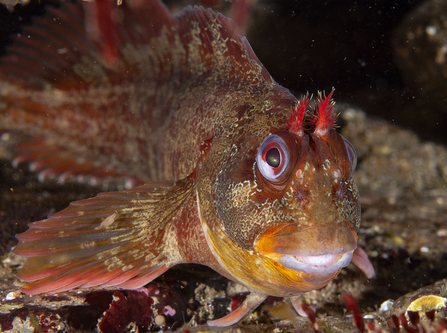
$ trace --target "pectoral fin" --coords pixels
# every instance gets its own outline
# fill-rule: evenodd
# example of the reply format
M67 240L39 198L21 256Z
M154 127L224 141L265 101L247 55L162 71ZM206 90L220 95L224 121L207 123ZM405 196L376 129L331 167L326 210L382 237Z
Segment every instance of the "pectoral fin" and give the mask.
M376 276L374 268L368 256L365 251L361 248L357 247L353 253L352 262L353 263L363 272L368 279L375 278Z
M17 236L19 243L14 250L15 253L28 258L17 277L28 282L21 290L30 294L68 290L76 287L113 286L132 289L143 286L177 263L180 258L171 256L172 251L165 251L168 242L167 235L174 226L170 222L176 215L188 196L192 193L193 180L187 178L177 182L159 182L149 183L128 191L103 193L93 198L74 202L69 207L45 220L31 223L28 231Z

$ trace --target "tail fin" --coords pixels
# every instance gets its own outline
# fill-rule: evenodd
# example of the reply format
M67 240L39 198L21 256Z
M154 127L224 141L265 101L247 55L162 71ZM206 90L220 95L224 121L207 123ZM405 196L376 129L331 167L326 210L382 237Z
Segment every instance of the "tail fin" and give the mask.
M13 252L28 258L17 277L30 282L21 288L25 293L34 294L67 290L77 287L114 286L131 289L141 287L155 278L174 265L178 263L165 249L169 228L176 227L169 223L193 189L193 181L189 178L176 182L159 182L149 183L128 191L103 193L93 198L74 202L69 207L45 220L31 223L28 231L17 236L20 241Z

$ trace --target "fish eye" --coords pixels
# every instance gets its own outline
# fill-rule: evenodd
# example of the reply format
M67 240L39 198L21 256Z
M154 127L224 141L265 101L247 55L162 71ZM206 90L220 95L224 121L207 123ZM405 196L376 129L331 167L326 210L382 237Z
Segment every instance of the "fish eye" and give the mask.
M352 175L356 169L357 163L357 155L355 150L352 144L346 138L341 135L343 139L347 152L348 157L350 162L350 177L352 177Z
M279 166L281 162L281 158L279 150L275 147L273 147L268 150L265 155L265 160L271 167L275 168L279 167Z
M289 164L290 160L289 150L285 141L280 135L272 134L265 139L258 150L256 160L258 169L263 177L270 182L277 183L283 181L283 175Z

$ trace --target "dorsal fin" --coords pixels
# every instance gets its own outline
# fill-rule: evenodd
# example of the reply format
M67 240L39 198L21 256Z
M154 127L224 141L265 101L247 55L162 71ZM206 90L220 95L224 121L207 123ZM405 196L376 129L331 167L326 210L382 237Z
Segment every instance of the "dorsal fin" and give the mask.
M199 85L205 82L211 88L229 86L268 89L276 84L254 54L247 40L234 32L228 19L209 10L197 7L188 7L173 17L159 0L146 0L143 8L133 10L125 5L113 8L111 12L115 23L110 29L113 36L117 60L112 63L104 59L104 41L95 38L84 25L86 17L82 6L65 2L58 8L49 8L45 16L35 19L35 24L24 28L22 34L15 38L7 56L0 59L0 109L0 129L16 130L35 138L41 138L49 142L56 142L65 161L51 161L54 166L39 170L46 176L59 176L68 171L67 159L72 161L83 160L87 165L98 166L118 174L149 181L159 179L160 170L166 173L161 177L169 179L186 177L193 170L196 156L190 156L182 174L173 176L155 167L162 158L157 156L150 160L159 147L160 135L166 136L166 129L155 138L150 137L157 130L169 125L164 122L178 105L171 108L171 103L179 103L185 94L184 85ZM92 168L82 168L74 173L88 179ZM188 140L193 146L210 137L195 137ZM197 112L195 107L189 109L183 112ZM102 178L97 169L94 177ZM83 2L86 9L93 5Z
M106 79L112 80L117 75L131 80L143 77L158 80L176 78L181 80L204 75L215 75L218 79L260 84L264 80L270 84L274 81L255 55L245 37L240 37L233 29L228 20L220 14L195 6L186 8L173 18L166 7L158 1L148 0L144 7L134 11L124 5L113 9L112 14L115 19L116 24L110 27L113 34L118 60L114 66L109 65L101 56L101 40L92 40L83 23L86 19L81 6L66 2L59 9L50 8L44 17L36 19L34 25L23 28L23 33L14 38L14 43L8 50L8 55L1 59L0 76L8 81L34 88L50 85L64 90L76 86L80 88L91 82L96 82Z
M47 84L60 86L63 82L80 81L73 68L87 54L99 54L99 48L87 37L83 22L83 12L81 7L71 3L65 3L60 9L49 7L45 16L35 19L33 25L24 27L22 33L14 37L12 46L8 47L8 54L0 60L0 75L5 81L22 84L27 87L32 88L42 87Z
M188 52L188 63L192 72L201 73L212 73L218 77L225 78L246 83L251 82L258 84L264 80L271 84L273 80L252 50L250 45L245 37L240 37L234 30L230 24L229 20L220 14L216 14L210 10L205 10L200 7L189 7L185 9L184 15L179 15L176 19L176 25L183 36L183 42ZM199 58L195 52L199 52Z

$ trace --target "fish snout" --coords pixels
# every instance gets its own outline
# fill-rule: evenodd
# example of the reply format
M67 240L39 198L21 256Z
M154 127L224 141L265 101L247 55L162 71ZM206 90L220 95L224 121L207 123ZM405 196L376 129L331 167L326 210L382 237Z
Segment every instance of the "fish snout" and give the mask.
M254 247L260 253L280 263L285 267L312 275L314 278L318 276L325 278L329 275L332 275L342 268L347 266L351 262L353 252L357 246L357 236L355 232L344 223L318 223L311 227L304 227L292 222L280 225L269 227L257 237Z
M286 254L298 256L313 256L337 254L341 254L355 250L357 246L357 234L349 227L347 223L315 223L309 227L303 226L293 222L270 227L261 232L255 242L255 248L262 253L267 253Z

